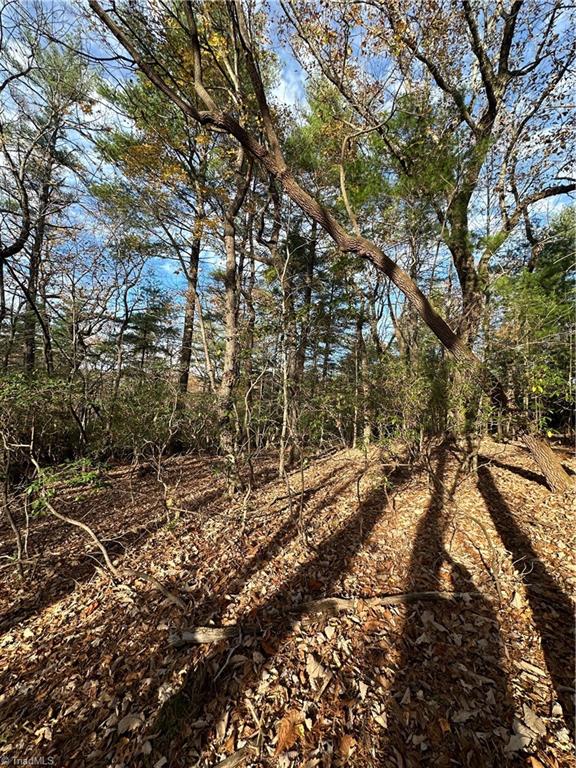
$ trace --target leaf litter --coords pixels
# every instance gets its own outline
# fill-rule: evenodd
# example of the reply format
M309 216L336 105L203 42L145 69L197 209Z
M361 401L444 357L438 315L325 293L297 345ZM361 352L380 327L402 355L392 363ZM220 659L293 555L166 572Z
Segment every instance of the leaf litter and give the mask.
M79 505L63 499L61 503L90 524L113 551L116 567L148 572L185 603L183 611L150 583L113 583L77 532L43 519L31 531L29 549L36 565L24 585L3 568L0 628L0 757L53 757L56 764L68 766L312 766L574 766L566 703L574 690L567 662L571 654L566 608L575 585L572 496L554 496L523 472L534 469L527 454L517 447L486 442L478 481L473 475L461 479L452 498L432 489L423 467L393 474L374 449L367 464L360 452L342 451L311 463L304 473L302 521L294 517L300 503L285 506L286 483L275 480L273 462L263 462L245 514L241 503L231 501L212 457L174 457L168 461L166 475L182 515L167 525L161 495L152 481L138 477L137 488L125 467L110 469L106 487ZM324 598L362 598L426 590L466 595L383 607L358 600L338 613L312 613L303 606ZM193 646L173 641L196 628L212 630ZM442 489L456 472L453 455L444 460ZM0 528L2 554L10 552L10 532Z

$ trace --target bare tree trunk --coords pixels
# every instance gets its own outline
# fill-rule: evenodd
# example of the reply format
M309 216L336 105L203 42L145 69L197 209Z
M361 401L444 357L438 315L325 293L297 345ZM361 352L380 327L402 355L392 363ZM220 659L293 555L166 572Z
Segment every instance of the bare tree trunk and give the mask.
M353 438L353 448L358 447L358 441L361 440L364 446L369 444L371 437L371 431L368 416L368 394L369 390L368 375L368 363L363 333L365 320L365 309L363 305L359 310L356 319L355 358L355 392Z
M220 448L229 463L230 469L236 475L236 451L235 430L233 420L233 395L238 373L238 292L236 250L236 218L247 192L251 176L251 165L243 177L239 180L234 198L226 209L224 215L224 240L226 264L224 280L225 288L225 345L222 376L218 393L218 409L220 432ZM244 152L239 148L236 164L238 174L244 165ZM231 488L238 482L239 478L233 476Z
M323 383L326 381L328 375L331 350L332 321L333 315L334 283L334 281L331 282L328 306L328 311L326 317L326 324L323 341L324 347L322 361L322 373L321 377Z
M54 369L54 360L50 324L47 312L47 308L46 285L44 280L44 284L40 286L40 290L42 301L42 308L41 313L43 320L41 326L43 333L43 344L44 358L46 369L48 376L52 376Z
M116 403L118 396L123 370L124 346L123 344L124 336L129 320L128 318L125 318L118 334L116 345L116 369L114 379L112 397L112 406Z
M311 229L310 242L306 252L306 264L305 285L303 293L303 315L296 352L295 365L295 385L300 389L303 379L310 326L311 307L312 295L312 288L316 258L317 236L317 222L313 220Z
M4 280L4 258L0 255L0 331L3 324L7 314L6 299Z
M206 369L210 387L210 391L215 394L217 391L214 367L210 354L207 335L203 317L202 306L197 292L196 294L196 306L204 354Z
M280 274L280 282L282 293L282 388L283 414L280 441L279 464L279 476L283 477L287 467L291 466L294 460L295 452L295 440L298 415L296 399L294 389L295 380L296 334L295 315L292 291L293 287L289 275L290 266L289 261L290 255L288 252Z
M251 385L253 376L253 355L255 338L256 316L256 309L254 303L254 288L256 280L256 269L254 255L251 247L251 254L249 274L244 291L244 297L247 317L246 330L245 359L245 372L248 389L247 395L248 399L248 404L251 405L253 397L253 389ZM248 225L252 227L252 221L250 217Z
M370 417L370 398L369 363L367 351L363 336L361 331L360 368L361 382L362 404L363 440L364 448L370 444L372 437L372 429Z
M187 283L184 323L179 363L179 391L185 394L188 390L193 339L196 302L196 297L201 241L200 237L195 237L192 244L189 261L186 271Z
M49 332L40 317L37 302L40 266L45 239L49 203L52 190L52 181L53 161L58 133L58 125L52 129L46 150L47 154L41 178L40 185L38 216L34 230L34 235L31 246L26 295L27 306L24 318L24 368L27 374L31 374L36 366L36 322L40 320L45 339L45 343L50 351L47 357L47 362L51 361L51 344Z
M356 448L359 435L360 423L360 416L362 408L361 403L361 364L360 360L361 356L361 344L363 321L361 314L359 313L356 319L356 328L354 350L354 401L352 431L352 449Z
M36 324L37 290L40 256L42 246L44 227L41 218L36 227L30 255L27 284L27 305L24 317L23 325L24 347L24 369L27 374L32 374L36 366Z

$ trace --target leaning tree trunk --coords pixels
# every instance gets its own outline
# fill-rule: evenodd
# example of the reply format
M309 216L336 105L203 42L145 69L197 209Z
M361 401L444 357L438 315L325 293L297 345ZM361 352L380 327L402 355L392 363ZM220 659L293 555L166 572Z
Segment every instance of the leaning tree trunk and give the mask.
M561 462L548 443L531 434L524 434L521 439L528 449L545 477L550 488L555 492L564 492L571 489L573 485L570 477L565 470Z

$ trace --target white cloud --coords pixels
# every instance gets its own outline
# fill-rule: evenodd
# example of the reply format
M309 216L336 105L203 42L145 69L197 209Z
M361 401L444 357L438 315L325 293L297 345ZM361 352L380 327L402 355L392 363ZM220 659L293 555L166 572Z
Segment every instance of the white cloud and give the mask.
M301 106L305 99L305 79L302 71L284 66L280 76L279 81L272 90L272 98L280 105L292 107Z

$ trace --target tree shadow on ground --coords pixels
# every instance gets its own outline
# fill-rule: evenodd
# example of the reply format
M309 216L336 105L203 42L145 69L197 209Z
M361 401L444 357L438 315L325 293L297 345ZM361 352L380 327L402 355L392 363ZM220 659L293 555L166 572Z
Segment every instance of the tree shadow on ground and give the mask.
M246 550L238 553L239 560L242 564L239 568L233 569L226 574L219 573L214 574L217 582L209 598L203 600L195 606L189 620L191 624L201 625L212 620L218 622L223 612L230 601L230 596L240 593L250 578L263 569L288 545L297 534L299 517L299 493L295 493L292 512L271 538L266 538L260 546L248 556ZM336 484L329 495L322 502L324 506L329 506L357 480L357 474L352 477ZM319 484L316 488L304 491L305 503L310 503L323 486ZM243 542L249 542L252 532L248 530ZM203 588L206 595L206 584Z
M100 570L106 571L100 551L93 547L92 542L82 539L82 544L87 549L76 552L75 557L63 561L61 556L50 554L46 557L42 556L42 573L24 583L32 594L0 614L0 635L10 631L14 626L45 610L74 591L79 584L89 581ZM107 550L111 558L125 553L127 549L142 544L157 531L166 525L166 519L160 519L131 531L111 542L105 542ZM54 527L59 533L62 541L66 524L59 521ZM57 540L58 536L52 536Z
M391 687L387 716L388 728L386 749L390 764L399 767L433 766L440 768L457 765L481 768L511 764L505 751L511 732L513 705L503 666L503 647L494 608L476 588L467 567L452 558L448 538L452 520L450 502L458 481L459 468L452 483L448 483L448 452L440 449L433 479L434 486L428 507L418 525L406 582L406 591L447 590L446 583L441 581L441 570L448 565L452 590L470 595L457 601L444 598L425 605L420 603L406 615L397 672Z
M520 466L503 462L491 457L483 455L479 455L478 458L479 462L484 462L493 466L506 470L527 480L538 484L546 488L548 488L545 478L540 474Z
M228 560L228 568L217 573L218 580L212 589L207 588L198 596L199 602L188 619L198 623L204 623L211 618L220 616L230 603L231 594L239 593L251 577L263 568L298 534L299 516L299 504L295 503L291 514L272 536L259 546L250 550L249 556L239 551ZM81 734L89 730L96 730L102 723L98 721L88 723L77 718L69 718L64 728L54 735L51 745L54 754L66 757L68 765L109 765L104 757L95 757L93 753L81 740ZM44 697L37 699L33 685L22 685L16 694L5 698L2 708L2 718L6 722L19 711L38 721L46 718L45 708L47 703ZM330 494L321 496L315 506L319 510L322 505L329 506L355 483L362 472L358 471L332 485ZM118 698L124 694L123 675L134 677L142 673L142 663L146 664L140 656L138 660L140 666L136 669L129 666L118 669L114 676L117 680ZM117 637L105 631L106 641L98 646L102 658L111 653L120 653ZM305 494L306 503L312 502L317 493L327 487L323 482ZM29 664L25 679L32 681L36 680L38 670ZM107 622L111 628L118 622L118 618L111 614ZM181 665L181 653L173 657L174 664ZM221 491L222 499L228 503L225 486ZM167 678L161 675L156 681L158 686ZM156 609L157 621L161 620L162 610ZM6 685L9 675L9 669L3 678ZM68 665L70 675L77 671ZM178 582L186 581L186 576L182 576ZM242 540L248 543L249 535ZM265 527L267 523L255 523Z
M189 744L193 741L200 749L207 744L214 725L234 702L238 703L247 690L259 682L262 666L246 665L239 678L237 668L228 665L231 650L228 642L218 646L210 655L189 671L180 690L163 705L149 732L157 734L150 760L150 766L161 756L167 756L170 765L187 765ZM323 595L309 593L309 581L321 571L324 595L331 595L340 577L348 571L354 558L365 544L378 520L387 511L386 496L379 487L369 493L340 527L317 546L312 557L297 568L291 576L280 584L270 597L241 617L240 624L262 628L266 637L272 638L277 649L288 637L297 623L309 612L305 602ZM398 483L408 476L403 467L389 477L388 482ZM242 653L243 643L234 648L234 652ZM353 478L346 485L353 483L358 478ZM332 494L335 498L343 489Z
M480 466L478 472L478 487L497 531L506 549L510 552L518 575L524 584L535 624L539 634L546 663L558 701L562 707L567 727L574 739L574 670L575 658L574 651L575 641L573 604L538 557L530 539L517 523L509 506L498 488L488 467Z
M39 567L28 574L22 585L30 593L0 612L0 635L9 631L16 625L40 613L73 592L79 584L89 581L100 570L106 570L100 553L86 536L73 526L46 514L39 519L31 518L30 557L36 559ZM86 523L96 532L112 559L138 549L152 536L168 524L164 504L156 481L140 482L140 487L148 491L144 494L148 503L132 517L125 499L133 492L123 487L106 489L105 493L95 497L95 502L87 512L72 499L60 499L58 505L59 510ZM225 489L221 482L221 487L207 491L194 501L194 505L187 512L192 514L224 495ZM5 526L0 532L1 552L13 551L12 532ZM128 513L127 522L132 526L120 534L109 527L118 523L118 509ZM196 482L208 482L212 477L209 471L197 472ZM146 517L153 511L157 512L152 519ZM124 484L130 484L133 478L127 477ZM23 520L18 520L19 525L23 525Z

